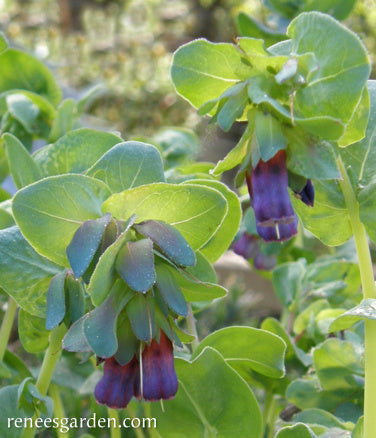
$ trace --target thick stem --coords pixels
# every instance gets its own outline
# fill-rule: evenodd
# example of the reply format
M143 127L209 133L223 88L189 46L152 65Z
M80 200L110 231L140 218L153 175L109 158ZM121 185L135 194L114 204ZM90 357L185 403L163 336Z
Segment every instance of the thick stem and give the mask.
M263 410L264 438L272 438L274 434L275 421L276 413L276 400L272 391L267 391L265 395L264 405Z
M7 307L0 330L0 362L2 361L8 344L17 308L17 303L10 297L7 304Z
M365 228L360 219L359 212L359 206L351 185L349 178L341 158L339 156L338 163L343 179L340 183L348 211L354 237L358 258L364 299L376 299L376 290L371 255L369 250L368 241ZM374 410L376 402L376 321L365 319L365 377L364 400L364 433L363 438L372 438L376 429L376 416Z
M65 411L60 394L58 385L53 384L51 386L50 384L49 394L53 400L53 404L54 408L53 409L54 417L59 419L67 417L66 416ZM69 438L69 432L62 432L58 427L56 431L58 438Z
M66 328L64 324L57 327L51 332L49 342L49 346L45 354L38 378L36 384L37 389L38 389L42 396L46 395L49 387L56 364L60 355L61 345L62 340L66 332ZM34 437L35 431L35 427L30 428L25 428L22 434L22 438L30 438ZM34 416L35 421L36 416Z

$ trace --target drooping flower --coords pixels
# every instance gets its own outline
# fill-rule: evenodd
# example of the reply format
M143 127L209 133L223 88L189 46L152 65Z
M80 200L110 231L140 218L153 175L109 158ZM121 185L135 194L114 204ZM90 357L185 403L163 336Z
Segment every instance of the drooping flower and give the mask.
M252 206L255 212L257 232L264 241L285 241L297 234L298 219L294 212L291 202L288 190L288 177L286 165L286 154L284 150L279 150L276 155L269 160L265 162L260 159L256 166L246 176L247 184Z
M156 401L162 399L167 400L174 397L178 388L178 383L176 373L174 367L173 346L170 340L163 331L160 331L160 335L159 344L154 338L149 345L146 345L141 355L141 360L135 354L130 362L122 366L116 360L113 356L105 360L104 369L104 375L98 383L95 389L95 397L98 403L103 404L115 409L120 409L125 408L133 396L139 399L143 398L148 401Z

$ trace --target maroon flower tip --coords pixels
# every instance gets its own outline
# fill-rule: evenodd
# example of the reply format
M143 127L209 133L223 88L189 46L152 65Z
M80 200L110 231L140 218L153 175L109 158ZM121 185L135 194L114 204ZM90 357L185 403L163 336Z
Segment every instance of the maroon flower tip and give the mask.
M232 249L235 253L241 256L245 259L248 260L256 256L259 246L259 241L258 237L244 232L238 240L233 244Z
M174 366L173 347L170 340L163 331L160 331L160 340L158 344L154 339L149 346L146 346L142 354L142 372L143 384L142 395L145 400L152 401L157 401L161 399L168 400L175 396L178 388L178 382Z
M135 355L128 364L122 366L112 357L105 360L104 371L103 376L96 386L94 394L98 403L106 405L111 408L118 409L125 408L133 396L140 396L140 386L139 363Z
M286 241L290 239L297 234L298 226L298 220L295 215L294 222L287 224L275 224L273 227L257 226L257 231L260 237L266 242L281 242Z

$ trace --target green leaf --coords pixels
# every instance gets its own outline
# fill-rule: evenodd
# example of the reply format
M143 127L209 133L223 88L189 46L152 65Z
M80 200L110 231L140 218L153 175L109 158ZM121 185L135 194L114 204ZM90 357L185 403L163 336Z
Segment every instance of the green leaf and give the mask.
M294 111L306 117L328 116L336 118L345 123L349 122L357 105L361 98L363 90L370 73L370 62L366 50L361 41L356 35L329 16L316 12L301 14L290 23L286 34L292 39L292 52L298 54L310 52L314 53L320 67L309 76L307 84L296 91L294 102ZM325 44L321 41L325 35ZM347 93L342 93L345 88Z
M65 294L65 287L66 271L64 270L52 278L48 289L47 296L47 304L46 321L45 326L47 330L51 330L60 324L64 318L66 311L66 307L65 303L66 299Z
M156 183L142 186L113 195L102 205L103 212L110 212L118 219L127 219L135 213L138 222L150 219L164 221L175 227L184 237L194 251L205 245L216 232L225 216L228 209L226 200L220 192L212 188L196 186L191 184L177 185L161 183Z
M361 186L366 186L371 182L374 177L374 171L376 164L376 149L375 145L376 139L375 135L376 131L376 80L369 80L367 83L370 102L370 106L368 124L365 133L365 137L359 142L341 150L340 153L346 167L351 166L352 171L357 177Z
M359 357L359 352L356 351L352 343L334 338L330 338L314 349L313 355L313 359L317 374L320 380L321 385L324 390L333 391L331 390L356 389L363 388L356 376L364 376L364 370Z
M156 278L154 263L153 243L151 239L147 238L136 241L132 241L125 243L118 253L115 266L118 273L131 289L144 294L152 287L155 282Z
M159 434L165 438L182 438L187 436L187 425L189 425L189 438L214 437L231 438L238 436L253 438L260 438L262 431L262 420L260 410L256 400L246 382L230 367L224 361L218 352L210 348L206 348L191 364L181 359L176 359L175 366L179 382L179 389L175 398L164 405L164 413L158 403L152 404L152 415L157 418Z
M41 173L37 165L21 142L15 137L12 134L6 133L3 137L5 144L5 148L11 174L16 187L19 189L36 181L41 179Z
M11 373L15 381L21 381L28 377L32 377L31 373L26 365L21 358L20 358L15 354L7 350L4 355L3 363Z
M268 331L277 335L285 341L287 347L286 352L285 363L292 359L296 356L304 366L308 367L308 366L312 365L312 359L311 355L306 353L296 345L295 341L292 338L285 330L280 322L273 318L269 317L264 319L261 325L261 329Z
M17 438L21 436L23 429L21 428L15 427L14 422L11 422L11 428L8 427L8 418L21 418L23 419L27 417L27 414L23 411L18 409L18 385L12 385L10 386L6 386L0 389L0 403L2 407L0 415L0 435L4 437L11 438Z
M173 59L171 71L171 77L177 92L191 103L194 107L198 108L208 101L219 97L225 90L248 77L252 69L242 61L243 56L240 50L232 44L224 43L212 43L204 39L198 39L181 46L175 53Z
M331 323L330 328L329 327L330 332L341 331L349 328L361 320L366 319L376 320L376 299L367 299L362 301L359 305L345 312Z
M186 300L192 302L198 302L211 301L218 298L221 298L227 295L227 290L223 287L216 284L217 280L216 274L212 266L203 254L196 252L197 260L196 266L185 269L185 274L182 272L179 273L176 269L171 268L171 271L175 277L181 289Z
M349 15L355 4L356 0L325 0L318 2L315 0L308 0L303 3L303 10L309 11L312 10L318 10L322 12L327 13L341 21L345 19ZM275 3L279 0L271 0Z
M321 409L309 409L301 412L294 416L294 421L299 422L306 423L310 425L320 425L324 426L328 428L338 428L346 430L352 430L354 424L350 422L344 422L339 419L331 413Z
M37 353L45 351L49 344L49 336L50 332L45 329L45 319L30 314L21 308L18 317L18 327L19 337L23 347L27 352L32 353Z
M72 352L91 352L92 350L89 344L86 339L84 332L84 324L86 320L91 314L87 313L74 323L69 329L64 338L62 342L62 347L66 350Z
M328 307L328 303L326 299L321 299L312 302L301 312L299 313L294 322L293 329L295 334L299 334L305 331L313 318L321 311Z
M308 136L300 129L295 128L293 129L286 129L285 132L289 139L289 146L287 150L287 168L294 173L308 178L319 179L337 179L341 177L337 166L335 153L332 146L327 142L323 141L319 141L315 138Z
M223 160L218 161L215 167L211 172L212 175L217 176L221 175L224 172L232 169L241 163L246 156L249 152L249 137L252 128L248 129L243 135L236 146L230 150Z
M199 179L197 180L191 180L184 183L211 187L219 191L226 199L228 206L228 211L220 226L214 235L199 251L213 264L229 247L238 231L241 219L241 206L238 198L236 194L226 186L220 182L206 179L204 180Z
M18 227L12 227L0 231L0 286L24 309L28 312L36 316L44 318L46 315L46 296L51 278L62 270L62 267L52 262L38 254L29 244L22 235Z
M366 86L363 90L362 96L356 107L352 116L346 127L346 130L343 136L339 139L338 144L340 147L344 147L360 141L365 137L367 127L370 113L370 99L368 89Z
M116 193L142 185L157 182L165 182L162 159L158 149L149 144L136 141L129 141L117 144L107 152L87 171L87 175L104 181L109 187L113 193Z
M137 224L133 227L143 236L149 238L154 242L171 261L180 266L194 266L196 262L195 254L185 239L178 230L163 221L148 220Z
M229 131L232 126L237 119L241 118L245 110L246 106L248 102L248 96L247 91L244 85L240 92L228 98L223 105L216 116L219 127L226 132Z
M68 262L65 251L75 232L82 223L89 219L95 219L102 216L100 206L110 193L107 187L103 182L81 175L63 175L44 179L20 190L13 199L13 213L16 221L25 237L38 252L54 261L68 267Z
M284 360L286 347L286 343L278 336L272 333L259 329L248 327L240 327L232 326L214 332L205 338L195 350L193 354L192 358L196 357L208 346L213 348L221 354L229 365L231 365L236 371L240 366L240 369L248 368L268 377L277 378L283 377L285 373Z
M52 105L56 106L60 101L62 97L62 92L50 70L36 58L26 53L16 49L9 49L0 54L0 92L15 89L28 90L40 95L48 100Z
M351 438L363 438L364 434L364 418L362 415L358 421L355 427L352 432Z
M69 132L65 135L57 140L56 143L46 146L35 153L34 158L41 169L43 176L49 176L70 173L81 173L87 170L105 153L115 145L123 140L119 137L110 133L89 129L83 128Z
M284 307L288 308L298 297L302 286L302 282L306 269L305 264L300 261L295 262L290 262L279 265L273 272L273 281L274 291Z
M90 312L88 316L84 319L83 324L84 334L88 343L94 352L98 357L107 358L115 354L118 344L116 334L116 326L118 317L121 311L124 307L132 298L134 294L120 279L115 284L106 300L101 305Z
M182 316L188 316L188 307L179 285L177 281L169 268L163 263L156 265L156 273L157 277L156 282L157 287L161 294L164 300L170 309L175 313Z
M56 113L51 129L48 141L52 143L56 142L59 138L64 136L68 132L74 129L75 124L77 115L77 105L75 100L71 98L67 98L62 101L58 107Z
M108 247L104 253L100 256L90 280L90 282L87 291L94 305L98 306L103 302L114 283L117 276L115 265L115 261L118 253L128 236L126 229L117 239L113 244Z
M134 355L139 352L139 341L133 333L131 324L126 312L125 308L120 314L118 319L117 326L117 332L118 348L116 352L115 357L117 361L120 365L124 365L130 362Z
M352 231L348 212L346 208L341 190L337 181L321 181L317 180L315 183L315 204L313 208L306 205L299 200L293 198L292 200L295 211L303 223L304 227L310 231L325 244L329 246L337 246L346 242L352 235Z
M310 428L306 425L302 423L298 423L296 424L291 426L287 426L279 430L279 431L276 436L276 438L316 438L316 436Z
M301 409L319 408L324 410L333 411L339 407L343 403L347 402L349 398L354 399L354 397L362 397L363 390L356 391L354 388L348 389L340 389L332 391L326 391L322 389L318 378L311 378L307 379L294 379L287 389L286 394L287 399Z
M88 220L84 222L75 232L72 239L66 249L66 254L71 268L76 278L83 276L93 259L99 247L106 229L111 221L111 215L107 214L98 219Z
M65 285L65 289L68 296L69 308L69 318L73 323L79 319L84 315L85 311L85 290L81 282L73 277L73 275L67 275Z
M35 130L34 125L38 116L40 111L37 105L30 100L26 95L22 94L18 94L8 94L6 97L6 101L9 113L17 120L18 120L28 133L32 134Z
M156 329L155 323L154 300L153 298L146 295L140 294L136 294L129 302L126 307L127 314L131 323L132 328L135 335L140 341L150 342L153 337L154 337Z
M269 113L265 113L261 111L257 111L255 118L255 132L260 153L261 159L265 162L271 159L278 151L286 148L287 140L282 131L280 122Z
M267 46L274 44L278 42L286 39L286 35L270 28L260 23L254 19L250 15L240 12L237 17L237 26L239 30L240 35L247 37L262 39L264 40Z

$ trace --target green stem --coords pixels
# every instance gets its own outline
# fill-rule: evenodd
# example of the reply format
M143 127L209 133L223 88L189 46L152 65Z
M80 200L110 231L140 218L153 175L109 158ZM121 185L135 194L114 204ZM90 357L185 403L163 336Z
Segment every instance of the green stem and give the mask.
M60 394L58 386L54 384L51 384L49 390L49 394L53 400L53 404L54 408L53 409L54 417L59 419L67 417L65 411ZM69 438L69 432L62 432L59 427L58 429L57 427L57 434L58 438Z
M364 299L376 299L376 290L373 271L371 255L369 250L367 234L365 228L360 219L358 202L354 193L347 173L340 156L337 161L343 179L339 182L342 190L349 215L355 242L358 258ZM364 433L363 438L372 438L376 429L376 417L374 410L376 402L376 321L365 319L365 377L364 400Z
M51 332L49 341L49 345L44 357L43 361L37 381L36 386L42 396L45 396L49 387L56 364L60 355L61 345L62 340L66 332L66 328L64 324L57 327ZM30 438L34 437L35 431L35 427L30 428L25 428L22 434L22 438ZM36 417L34 414L34 420Z
M16 312L17 308L17 303L10 297L7 304L7 307L0 330L0 362L2 361L8 344Z
M120 428L114 426L112 421L109 423L111 424L110 429L110 437L113 438L121 438L121 435ZM108 418L113 419L115 419L115 423L118 427L119 425L119 417L118 412L114 409L108 408Z
M272 438L274 433L274 425L276 414L276 406L277 406L275 398L272 391L267 391L265 395L264 405L263 410L264 438Z
M194 317L191 305L188 302L188 315L186 319L189 333L194 336L195 339L192 342L192 349L193 351L197 348L199 344L199 340L197 330L195 317Z
M148 418L152 418L151 415L151 403L144 402L143 404L145 417ZM153 428L149 428L151 429L148 429L148 436L150 436L152 438L160 438L160 436L157 431ZM145 436L143 433L142 437L140 435L140 438L141 438ZM141 429L135 429L135 431L139 430Z

